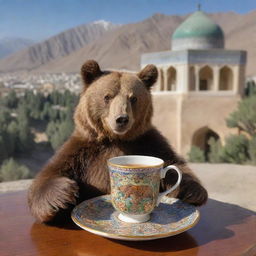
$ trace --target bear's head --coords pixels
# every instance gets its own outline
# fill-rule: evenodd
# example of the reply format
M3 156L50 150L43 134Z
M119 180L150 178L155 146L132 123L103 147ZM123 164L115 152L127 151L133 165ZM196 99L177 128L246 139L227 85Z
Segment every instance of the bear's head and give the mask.
M96 137L97 139L106 138L112 139L130 140L142 134L151 127L152 107L152 102L150 89L157 79L158 74L157 69L154 65L148 65L141 71L137 74L122 72L101 71L97 62L90 60L85 63L81 69L81 74L84 85L84 89L80 96L80 99L76 109L74 118L77 132L82 135Z

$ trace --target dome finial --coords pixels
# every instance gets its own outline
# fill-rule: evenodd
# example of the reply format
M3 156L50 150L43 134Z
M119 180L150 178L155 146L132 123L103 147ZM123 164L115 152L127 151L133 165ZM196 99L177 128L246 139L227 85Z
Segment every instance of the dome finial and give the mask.
M201 9L201 4L200 1L197 5L197 8L199 12Z

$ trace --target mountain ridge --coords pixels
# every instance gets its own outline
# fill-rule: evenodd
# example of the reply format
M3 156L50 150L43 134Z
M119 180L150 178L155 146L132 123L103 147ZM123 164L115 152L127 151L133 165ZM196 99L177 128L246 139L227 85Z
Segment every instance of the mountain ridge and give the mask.
M178 26L188 15L178 16L180 15L167 15L157 13L145 20L135 23L122 25L108 31L100 35L100 37L93 40L81 47L70 52L70 53L52 58L37 66L31 65L29 70L33 73L56 72L78 72L84 61L88 59L96 59L103 69L117 69L138 70L140 67L140 58L142 53L171 50L171 35ZM222 27L225 35L225 48L230 49L247 50L248 54L247 75L251 75L256 74L254 64L256 61L256 47L253 46L256 44L256 12L255 10L245 14L239 14L232 12L225 12L208 14L212 19ZM17 71L17 64L20 60L21 56L16 53L13 59L0 60L0 71L4 72Z
M0 67L1 72L10 72L22 70L27 71L33 70L56 58L66 56L72 52L77 50L89 43L101 37L105 32L118 27L118 25L113 24L109 22L103 24L97 21L94 22L78 26L64 31L58 34L40 42L35 44L28 48L11 55L4 59L0 60L0 66L3 62L3 68Z
M28 47L34 44L36 42L30 39L17 37L5 37L0 39L0 59L3 58L5 58L10 55L20 50Z

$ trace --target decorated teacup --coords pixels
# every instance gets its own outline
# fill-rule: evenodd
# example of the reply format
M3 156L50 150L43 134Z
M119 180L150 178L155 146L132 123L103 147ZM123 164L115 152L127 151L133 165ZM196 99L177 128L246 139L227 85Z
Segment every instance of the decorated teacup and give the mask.
M118 218L124 222L135 223L147 222L150 218L150 214L160 202L163 196L168 194L177 188L181 181L182 175L178 168L172 164L164 168L163 169L164 162L162 159L150 156L132 155L126 155L112 158L108 160L108 166L110 175L111 187L111 195L113 207L119 212ZM160 179L164 178L168 170L172 169L178 173L178 179L175 185L169 189L159 194Z

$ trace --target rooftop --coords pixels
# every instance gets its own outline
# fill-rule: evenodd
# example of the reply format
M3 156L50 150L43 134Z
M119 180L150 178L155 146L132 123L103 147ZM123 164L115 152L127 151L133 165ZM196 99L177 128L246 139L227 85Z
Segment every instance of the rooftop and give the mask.
M172 40L173 50L180 49L190 48L191 49L201 49L224 48L224 34L220 26L212 20L202 11L198 10L188 17L175 31L172 36Z

